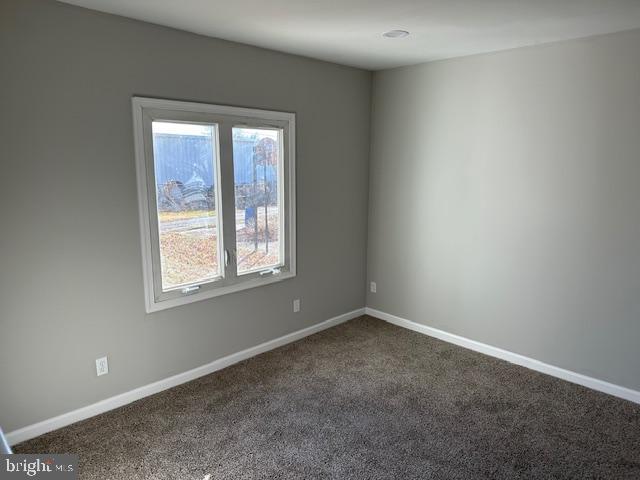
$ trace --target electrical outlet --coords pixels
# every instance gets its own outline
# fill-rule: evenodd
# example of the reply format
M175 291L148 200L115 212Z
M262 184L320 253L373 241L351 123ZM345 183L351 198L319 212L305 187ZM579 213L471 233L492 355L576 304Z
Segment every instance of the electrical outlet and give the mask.
M297 299L293 300L293 312L295 313L300 312L300 299Z
M370 282L370 292L372 293L376 293L377 291L377 286L376 282Z
M99 376L104 375L109 373L108 364L108 359L107 356L96 359L96 370L97 376Z

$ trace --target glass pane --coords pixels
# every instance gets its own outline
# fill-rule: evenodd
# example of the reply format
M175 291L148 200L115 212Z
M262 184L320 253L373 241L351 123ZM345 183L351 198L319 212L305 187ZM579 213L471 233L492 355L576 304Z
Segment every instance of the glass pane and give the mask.
M282 265L281 255L282 227L279 199L281 186L279 182L281 130L233 127L233 150L235 193L237 273L242 274Z
M218 224L216 212L217 185L216 180L216 125L210 125L154 121L152 125L155 181L157 199L162 291L166 291L193 284L200 284L220 276L218 245Z

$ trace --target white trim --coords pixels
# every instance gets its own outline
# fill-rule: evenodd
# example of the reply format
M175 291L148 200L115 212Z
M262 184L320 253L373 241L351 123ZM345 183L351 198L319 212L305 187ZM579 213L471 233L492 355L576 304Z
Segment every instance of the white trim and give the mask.
M472 350L494 357L549 375L602 392L640 404L640 391L634 390L545 363L535 359L499 348L431 327L371 308L365 307L365 313L398 326L408 329Z
M281 273L266 277L253 278L239 283L225 285L211 289L191 294L187 294L182 296L159 301L151 300L152 303L146 303L147 313L150 313L167 309L231 293L237 292L278 282L295 277L295 272L286 271Z
M270 120L279 120L290 121L296 117L294 113L261 109L250 108L213 104L172 100L148 97L134 96L131 99L135 99L135 103L138 107L201 113L246 117L257 119Z
M122 406L143 398L212 373L249 358L285 345L357 317L364 314L365 309L361 308L329 319L315 325L308 327L229 355L202 366L152 383L57 416L7 433L6 438L11 446L21 442Z
M147 313L149 313L151 308L154 304L153 274L151 253L149 246L151 245L148 195L146 171L143 132L143 104L132 99L133 128L134 132L134 145L138 199L142 262L145 303Z
M296 122L294 116L292 121L289 122L288 142L289 152L289 162L288 167L289 179L288 192L289 209L288 213L289 223L289 271L295 276L297 272L297 253L296 226L297 222L296 203L297 196L296 183L296 160L297 156L296 147ZM282 202L283 207L284 209L284 202Z

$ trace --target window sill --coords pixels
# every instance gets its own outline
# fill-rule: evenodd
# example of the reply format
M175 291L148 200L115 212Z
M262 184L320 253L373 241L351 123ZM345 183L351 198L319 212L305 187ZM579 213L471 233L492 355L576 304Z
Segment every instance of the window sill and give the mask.
M256 278L232 285L228 285L170 299L157 301L154 297L147 294L146 301L146 312L151 313L219 296L254 288L282 281L296 276L295 272L286 271L276 275L265 277Z

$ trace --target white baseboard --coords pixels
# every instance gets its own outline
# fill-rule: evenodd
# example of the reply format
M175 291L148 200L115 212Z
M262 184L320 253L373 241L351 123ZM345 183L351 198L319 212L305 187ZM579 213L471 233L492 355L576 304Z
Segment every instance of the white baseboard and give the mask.
M398 326L405 328L472 350L494 357L546 374L602 392L640 404L640 392L555 366L512 352L479 342L418 323L374 309L366 307L365 313Z
M19 429L8 433L6 437L11 446L21 442L119 407L222 369L241 361L282 346L365 314L365 309L361 308L332 318L312 326L263 343L224 357L207 364L167 378L100 401L95 403Z

